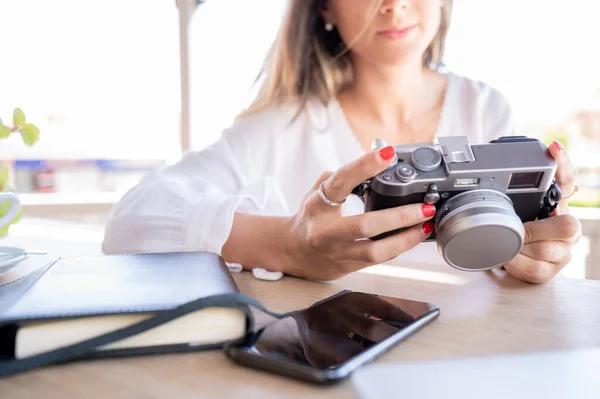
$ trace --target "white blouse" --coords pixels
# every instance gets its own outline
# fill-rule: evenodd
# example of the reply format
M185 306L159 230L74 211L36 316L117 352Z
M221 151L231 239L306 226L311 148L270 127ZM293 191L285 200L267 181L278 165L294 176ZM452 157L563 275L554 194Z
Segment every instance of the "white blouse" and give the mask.
M308 112L291 121L296 110L292 108L277 108L238 120L223 132L219 140L202 150L189 152L177 163L148 174L139 184L128 191L112 211L106 226L103 248L104 253L148 253L186 251L207 251L221 255L222 247L229 237L235 211L268 215L294 215L302 199L323 171L332 171L364 154L364 150L351 129L338 102L334 100L325 106L316 101L309 103ZM504 97L495 89L483 83L449 72L446 93L436 136L466 135L472 143L486 143L495 138L514 134L510 108ZM398 257L402 260L437 263L442 261L434 243L423 243ZM356 197L351 195L343 206L343 215L362 213L364 204ZM278 279L282 275L258 269L253 274L259 278ZM239 272L241 265L229 264L230 270Z

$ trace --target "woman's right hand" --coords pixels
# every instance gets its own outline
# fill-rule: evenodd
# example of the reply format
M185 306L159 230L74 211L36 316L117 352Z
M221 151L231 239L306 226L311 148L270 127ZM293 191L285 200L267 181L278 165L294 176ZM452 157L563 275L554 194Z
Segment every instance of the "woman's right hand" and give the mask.
M395 154L393 147L389 146L378 151L373 151L350 163L343 166L335 172L324 173L315 183L311 190L305 197L298 212L286 222L287 227L284 234L286 257L284 272L294 276L318 280L333 280L360 269L392 259L422 242L433 231L433 224L427 221L435 215L435 206L421 203L396 207L349 216L342 216L341 207L334 207L327 204L320 198L318 188L324 180L324 194L331 201L340 202L350 195L353 189L364 181L386 169L390 165ZM369 240L368 238L400 228L408 229L379 240Z

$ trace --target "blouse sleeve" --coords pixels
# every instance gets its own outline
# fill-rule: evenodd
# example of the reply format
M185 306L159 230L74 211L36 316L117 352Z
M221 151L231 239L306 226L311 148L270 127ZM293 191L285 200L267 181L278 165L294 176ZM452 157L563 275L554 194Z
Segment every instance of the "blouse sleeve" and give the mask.
M218 141L200 151L188 153L177 163L147 175L138 185L129 190L112 211L106 226L102 248L105 253L132 253L200 251L212 252L221 255L222 247L228 238L236 211L270 214L287 213L286 205L276 185L268 178L269 162L268 153L273 145L271 130L276 129L270 117L269 127L257 120L235 124L224 132Z

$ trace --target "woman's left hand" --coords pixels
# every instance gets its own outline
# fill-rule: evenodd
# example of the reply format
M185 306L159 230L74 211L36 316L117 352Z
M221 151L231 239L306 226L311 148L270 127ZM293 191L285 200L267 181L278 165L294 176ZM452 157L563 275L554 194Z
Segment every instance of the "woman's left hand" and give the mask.
M575 169L561 144L555 141L549 147L550 153L557 162L556 181L560 188L563 198L556 210L552 213L550 218L524 223L525 235L524 240L525 244L519 254L512 260L504 265L508 273L521 280L532 283L542 283L550 280L570 262L572 248L581 236L581 226L579 220L568 213L568 199L575 190Z

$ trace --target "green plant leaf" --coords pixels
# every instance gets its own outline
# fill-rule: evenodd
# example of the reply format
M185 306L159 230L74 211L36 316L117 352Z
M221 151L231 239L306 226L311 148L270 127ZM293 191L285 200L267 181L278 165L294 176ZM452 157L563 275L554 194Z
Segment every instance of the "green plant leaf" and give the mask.
M11 201L0 201L0 217L4 216L8 211L9 210L11 205ZM0 191L1 192L10 192L15 193L15 190L11 187L5 184ZM10 222L12 223L16 221L20 216L20 211L15 218Z
M0 167L0 189L3 189L6 185L8 181L9 177L9 172L8 163L6 162L2 162L2 164Z
M0 201L0 217L4 216L8 211L10 209L12 202L10 201Z
M10 225L3 226L5 227L0 228L0 238L2 238L9 234L8 233L9 231Z
M35 125L31 124L26 124L21 128L20 132L24 142L28 145L31 146L37 142L39 138L40 131Z
M24 125L26 121L26 119L25 115L21 109L19 108L15 108L13 114L13 124L15 127Z
M0 138L6 138L10 136L11 132L11 128L7 126L3 125L0 125Z
M10 227L14 224L18 222L22 215L22 208L21 208L18 213L12 221L7 225L1 228L0 229L0 238L4 237L8 234Z
M11 206L12 202L10 201L0 201L0 217L4 216L7 213ZM19 216L18 214L11 222L11 223L15 221Z

